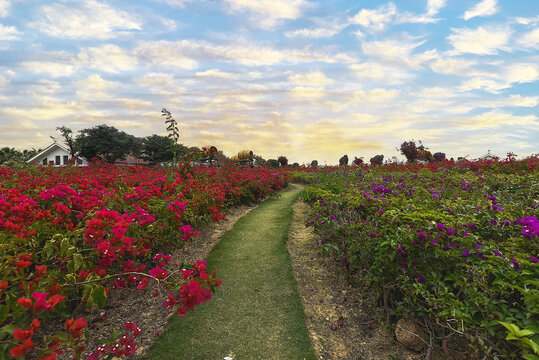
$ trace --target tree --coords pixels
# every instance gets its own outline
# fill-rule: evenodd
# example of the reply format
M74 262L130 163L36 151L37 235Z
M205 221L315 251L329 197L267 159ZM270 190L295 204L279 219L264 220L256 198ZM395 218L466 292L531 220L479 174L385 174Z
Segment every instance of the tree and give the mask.
M446 159L445 153L439 152L437 152L433 154L433 157L434 161L439 162L444 161L442 160Z
M371 166L372 165L382 165L383 163L384 155L377 155L370 159Z
M398 149L406 158L408 162L408 163L412 163L416 161L418 157L419 153L418 149L414 140L409 140L411 141L406 141L401 144L400 149Z
M69 128L65 126L60 126L62 127L56 127L56 130L59 131L64 139L64 141L67 145L69 149L70 153L72 157L75 157L76 151L75 139L73 137L73 131Z
M363 157L357 158L356 156L353 161L353 165L354 164L358 166L363 163Z
M153 135L143 138L142 142L142 146L141 153L142 158L148 161L153 164L164 162L168 162L173 161L174 157L174 140L169 137L153 134Z
M268 159L267 162L267 166L271 167L272 168L278 168L279 166L279 161L276 159Z
M339 160L339 164L340 166L347 165L348 165L349 160L348 155L346 155L342 156Z
M124 160L128 154L136 154L140 151L141 145L140 141L135 137L108 125L103 124L90 128L81 130L75 141L75 145L79 150L79 155L89 160L95 157L100 158L112 164L117 160Z
M313 160L311 163L311 167L316 167L318 166L318 162L317 160Z
M288 159L284 156L279 156L277 160L281 167L286 167L288 164Z

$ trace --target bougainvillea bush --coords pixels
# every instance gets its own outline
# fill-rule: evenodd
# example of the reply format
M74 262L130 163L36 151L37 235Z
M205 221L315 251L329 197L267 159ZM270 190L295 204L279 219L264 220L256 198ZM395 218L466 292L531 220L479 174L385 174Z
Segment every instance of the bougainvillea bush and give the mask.
M415 164L333 168L311 173L312 184L306 189L304 197L312 206L312 217L308 225L314 226L323 239L319 245L327 250L333 250L362 282L379 287L382 301L389 316L414 317L434 338L449 340L453 335L465 336L478 348L494 357L539 359L539 175L536 168L538 161L536 157L521 161L509 159L460 164L445 161L426 165Z
M85 339L92 335L84 318L73 318L68 315L82 302L88 309L104 307L110 292L129 287L143 288L157 286L170 292L163 306L170 311L176 311L181 317L198 305L211 299L213 289L221 284L214 273L208 273L205 262L199 261L193 264L172 264L169 250L198 236L196 229L208 222L224 219L226 207L258 200L282 188L289 181L286 172L259 168L250 169L230 167L211 168L183 166L178 169L156 169L137 167L120 167L92 162L89 167L42 167L0 168L0 358L26 358L53 359L67 351L70 358L79 358L85 349ZM88 349L92 360L133 354L136 349L135 337L142 331L126 318L125 323L113 336L110 341L97 349ZM63 321L63 331L46 335L40 330L47 321Z

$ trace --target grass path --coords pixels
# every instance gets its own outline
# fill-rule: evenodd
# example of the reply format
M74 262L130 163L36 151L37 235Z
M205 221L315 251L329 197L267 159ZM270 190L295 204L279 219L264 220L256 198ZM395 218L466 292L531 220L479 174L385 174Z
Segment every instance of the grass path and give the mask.
M210 269L218 269L218 276L224 283L216 292L212 301L197 307L194 312L188 313L184 318L174 317L166 331L156 340L148 359L209 360L221 360L228 356L236 360L262 359L291 360L316 359L307 330L304 313L291 266L290 257L286 245L292 214L291 206L304 186L291 184L288 190L281 192L279 197L269 199L237 221L233 229L226 233L207 258Z

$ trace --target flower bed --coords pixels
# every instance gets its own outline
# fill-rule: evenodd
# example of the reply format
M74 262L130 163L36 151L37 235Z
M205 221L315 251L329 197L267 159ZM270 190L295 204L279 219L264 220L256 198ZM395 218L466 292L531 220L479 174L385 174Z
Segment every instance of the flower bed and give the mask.
M444 341L456 334L465 336L483 351L493 356L538 359L539 351L539 259L539 175L536 170L537 158L519 161L510 158L505 161L494 161L462 164L398 165L326 169L310 174L313 182L305 191L304 198L312 205L312 217L308 225L314 226L324 239L319 245L323 250L334 251L343 263L365 282L379 286L388 315L415 318L434 337Z
M155 285L171 290L163 306L181 316L198 305L211 299L213 289L221 284L214 273L207 273L205 261L198 261L191 265L172 264L169 250L197 237L196 229L208 222L224 219L226 207L261 199L287 185L288 175L283 171L262 169L186 167L176 170L123 167L94 163L87 167L50 168L46 167L0 168L0 326L0 357L34 357L42 359L53 359L68 350L77 358L85 349L85 339L91 335L83 318L69 318L69 314L81 301L89 308L104 308L109 292L129 287L141 289ZM122 332L115 332L109 342L92 353L90 359L134 354L136 347L134 339L142 330L126 319ZM40 332L41 323L66 317L63 333L47 334Z

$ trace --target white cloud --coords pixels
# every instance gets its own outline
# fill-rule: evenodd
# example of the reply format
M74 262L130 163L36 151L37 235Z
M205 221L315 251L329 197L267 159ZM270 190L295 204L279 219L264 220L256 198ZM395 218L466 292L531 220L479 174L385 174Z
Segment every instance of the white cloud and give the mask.
M456 53L470 53L480 55L494 55L500 50L509 50L508 43L512 33L511 29L498 27L488 28L480 27L476 29L461 28L459 29L452 29L452 34L447 37L447 38L454 48Z
M470 118L460 119L458 122L462 128L473 130L490 129L496 129L505 126L509 126L528 127L533 126L537 127L538 119L536 115L524 115L520 116L496 111L491 111L489 112L474 116Z
M186 5L190 3L194 2L194 0L152 0L155 1L165 3L169 5L174 7L178 7L182 8Z
M293 75L288 78L288 81L294 84L299 85L310 85L314 86L319 85L326 85L335 82L331 79L326 77L323 73L319 71L314 71L316 72L312 72L305 74L299 74Z
M224 72L218 69L210 69L205 71L196 73L195 76L200 77L221 78L226 79L230 79L234 78L234 74L228 72Z
M85 79L74 82L78 89L97 91L104 91L115 88L119 86L119 82L110 81L103 79L101 76L94 74Z
M416 39L404 37L405 38L380 41L363 42L362 47L363 53L366 55L378 57L386 61L397 63L404 63L412 68L416 68L428 61L438 58L437 50L428 50L419 54L411 54L414 49L425 43L425 41L416 41Z
M263 29L273 29L284 20L296 19L300 17L303 9L309 3L305 0L224 0L228 4L232 12L248 12L251 16L251 20L254 25Z
M446 6L446 0L428 0L427 3L427 15L431 15L429 16L436 15L439 11L440 9Z
M394 99L401 94L399 90L391 89L377 88L369 91L358 91L353 94L353 101L363 103L373 103L386 102L390 101Z
M11 6L11 1L9 0L0 0L0 17L7 17L8 14Z
M153 104L150 102L139 99L123 98L119 98L121 99L117 99L123 104L123 106L129 109L136 110L145 109L151 107Z
M99 2L95 0L84 0L82 1L70 1L48 5L43 5L39 10L40 20L30 23L29 26L49 36L53 37L73 39L110 39L134 30L142 30L142 25L141 21L126 11L118 10L104 3Z
M18 40L21 33L13 26L6 26L0 23L0 41L5 40L9 41L12 40Z
M306 28L290 31L285 32L286 37L295 37L318 38L322 38L331 37L339 33L345 26L339 27L319 27L311 29Z
M362 9L354 16L350 20L351 23L360 25L370 31L375 32L379 32L384 30L386 26L392 21L397 13L397 8L393 3L389 3L376 9Z
M386 83L386 84L395 85L402 84L413 76L406 70L401 67L383 64L376 62L364 62L366 63L353 64L350 67L360 79L378 81Z
M509 82L492 80L493 79L488 79L480 77L474 77L464 81L458 88L459 91L482 90L493 93L498 93L500 90L508 88L511 86Z
M475 5L474 7L464 13L463 18L466 20L476 17L481 17L493 15L498 12L497 0L483 0Z
M539 48L539 28L535 28L535 29L521 36L517 41L517 42L521 47L535 49Z
M539 78L539 73L538 69L539 67L535 64L529 64L522 63L518 64L513 64L506 67L503 76L506 81L513 83L524 83L537 81Z
M68 76L72 75L77 69L75 65L71 63L48 61L27 61L21 63L22 67L28 71L32 73L48 73L53 77Z
M154 42L146 42L134 50L138 58L142 61L157 67L165 66L170 67L190 70L198 68L198 62L185 55L187 41L178 42L160 41L156 41Z
M318 99L323 97L327 94L326 93L322 87L305 87L299 86L290 90L290 92L294 97Z
M117 45L107 44L100 47L92 47L84 49L79 53L77 59L80 64L88 68L92 68L108 72L115 73L132 70L136 68L138 62L137 58L127 51Z
M432 70L438 73L452 75L458 75L465 76L470 67L476 63L473 61L456 58L440 58L430 64Z

